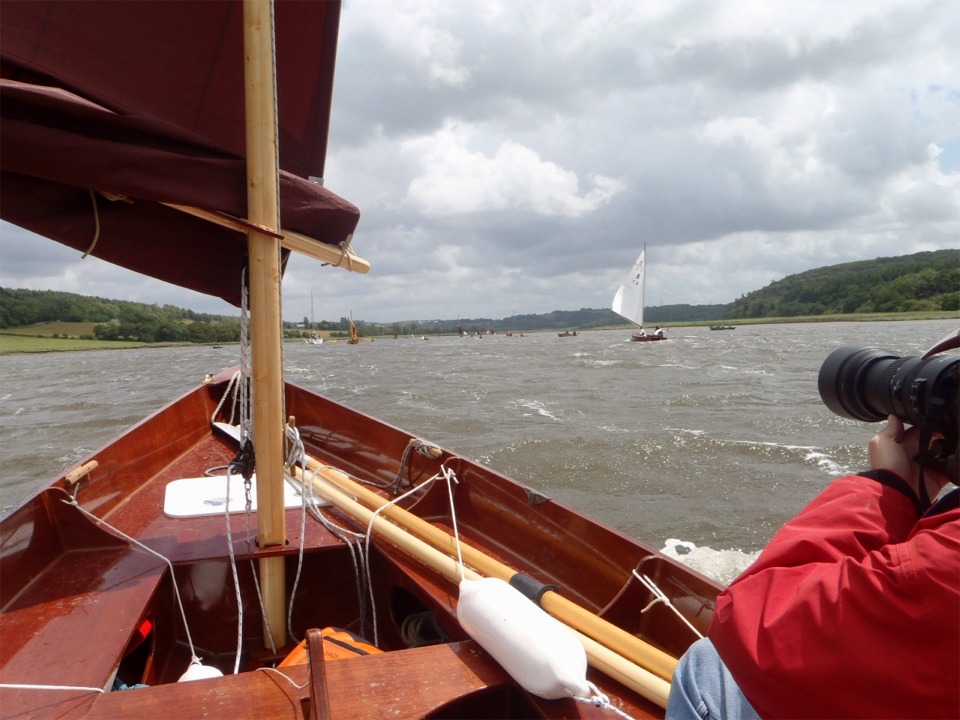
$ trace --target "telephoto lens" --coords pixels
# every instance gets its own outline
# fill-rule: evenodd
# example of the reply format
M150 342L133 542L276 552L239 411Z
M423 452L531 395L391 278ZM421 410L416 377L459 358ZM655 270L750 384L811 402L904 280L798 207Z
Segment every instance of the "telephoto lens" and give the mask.
M831 353L822 364L818 379L818 387L822 400L829 409L838 415L857 420L872 422L884 420L890 415L895 415L908 424L920 426L932 404L945 403L935 430L953 438L957 437L958 401L958 376L960 372L960 357L936 355L927 359L909 356L902 357L888 351L870 347L844 346Z

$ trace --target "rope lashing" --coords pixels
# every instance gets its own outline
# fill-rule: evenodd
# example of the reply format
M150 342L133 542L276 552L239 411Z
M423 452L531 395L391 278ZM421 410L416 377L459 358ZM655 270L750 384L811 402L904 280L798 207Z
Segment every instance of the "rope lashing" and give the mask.
M650 608L659 603L663 603L679 617L700 639L704 637L687 619L676 607L668 597L660 589L648 575L639 573L636 569L631 572L655 597L641 610L641 614L646 613Z
M411 438L406 447L402 456L396 477L389 489L395 494L400 491L404 484L404 474L407 470L408 463L412 452L415 451L423 456L434 459L439 457L442 453L441 448L435 444L419 438Z
M323 266L341 267L345 259L347 262L347 269L352 272L353 270L353 259L355 255L352 250L351 246L353 235L351 234L335 246L340 250L340 256L336 263L322 263Z

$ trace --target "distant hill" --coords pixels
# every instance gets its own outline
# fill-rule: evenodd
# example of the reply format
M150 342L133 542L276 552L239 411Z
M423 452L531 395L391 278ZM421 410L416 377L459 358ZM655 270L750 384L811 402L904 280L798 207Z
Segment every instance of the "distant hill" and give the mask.
M583 308L573 311L558 310L545 314L534 314L516 315L498 319L479 318L456 321L443 321L438 323L447 331L456 331L459 324L466 332L474 329L495 328L499 331L532 331L543 330L590 329L625 324L625 320L608 309L596 309ZM645 308L645 321L654 324L661 324L681 322L707 322L722 319L731 304L722 305L673 305Z
M792 275L746 295L732 303L711 305L667 305L646 308L645 319L648 324L692 323L725 320L841 314L960 310L960 248L829 266ZM239 339L238 317L203 314L169 305L159 306L85 296L64 292L0 288L0 329L20 328L46 322L94 323L94 337L113 340L212 342ZM544 314L516 315L500 319L485 318L377 323L356 321L360 335L426 334L487 331L521 331L587 329L626 324L609 309L582 309L569 311L559 310ZM316 330L345 332L348 320L342 317L339 321L323 321L313 324ZM285 323L285 335L295 337L310 334L306 318L303 323Z
M725 319L810 316L829 314L844 314L925 311L954 311L960 309L960 250L949 249L823 267L792 275L746 295L735 301L725 314Z
M58 327L51 332L49 328L37 334L48 335L74 336L63 324L70 324L82 339L88 339L132 341L145 343L164 342L183 342L204 343L238 341L240 336L239 318L200 313L170 305L160 306L101 298L50 290L42 291L0 288L0 329L13 329L53 323Z

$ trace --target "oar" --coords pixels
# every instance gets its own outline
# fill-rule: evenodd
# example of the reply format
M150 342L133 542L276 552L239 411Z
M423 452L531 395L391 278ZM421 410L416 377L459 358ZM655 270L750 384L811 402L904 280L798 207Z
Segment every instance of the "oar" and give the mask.
M461 568L456 560L386 519L382 513L375 516L373 511L359 503L327 478L331 475L342 475L338 471L327 466L321 466L307 479L316 492L363 525L372 525L372 529L382 537L438 572L445 578L455 584L461 580ZM665 709L670 686L669 682L627 659L601 644L577 632L586 652L588 664ZM482 576L465 566L462 576L475 580ZM302 483L304 479L302 470L295 468L291 471Z
M543 609L569 626L589 636L640 666L669 681L677 663L677 659L598 616L552 590L548 590L541 595L540 604ZM398 524L449 555L457 555L456 540L450 534L400 507L390 505L383 513ZM307 463L308 468L376 510L388 503L384 498L364 487L336 469L310 458ZM461 542L463 561L487 576L496 577L508 582L516 574L515 570L475 548Z

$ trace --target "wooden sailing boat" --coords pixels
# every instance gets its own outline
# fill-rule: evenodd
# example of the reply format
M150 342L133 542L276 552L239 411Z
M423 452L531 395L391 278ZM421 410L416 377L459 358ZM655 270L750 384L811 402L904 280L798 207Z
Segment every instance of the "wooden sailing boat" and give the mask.
M640 330L630 336L632 341L647 342L665 340L666 338L658 328L654 333L649 334L643 329L644 317L645 265L646 243L624 282L619 287L614 296L611 307L613 311L640 327Z
M206 380L48 483L0 519L0 717L177 717L607 717L608 709L539 694L458 622L462 577L491 576L531 589L541 608L565 626L589 661L588 676L618 709L634 717L661 717L674 661L709 623L718 585L635 540L467 458L282 380L278 284L285 253L293 249L360 272L369 266L346 249L359 217L358 210L308 178L322 176L340 4L278 2L273 19L263 2L72 3L7 1L0 31L3 218L131 269L243 304L243 276L248 277L253 363ZM280 151L269 100L250 92L245 112L240 81L246 36L248 90L267 88L273 75L260 45L276 27ZM329 628L345 629L365 638L365 653L327 660ZM412 511L384 504L418 486ZM231 515L233 480L246 490L240 513ZM354 541L368 526L373 530L368 554ZM288 477L301 488L289 503Z
M316 345L322 345L324 341L322 337L315 331L314 312L314 302L313 293L311 289L310 298L310 327L311 333L310 337L305 340L305 344Z
M356 327L352 318L352 311L349 318L350 337L347 343L355 345L359 343L359 339L357 335Z

